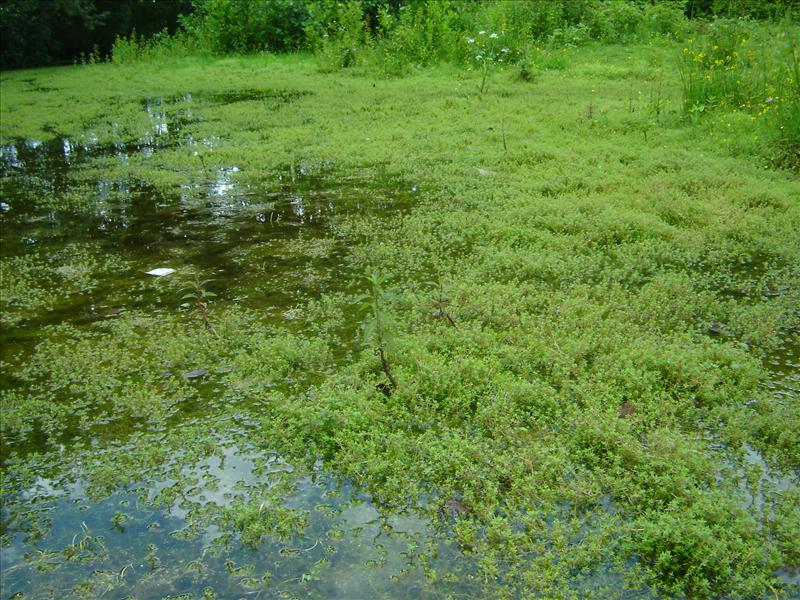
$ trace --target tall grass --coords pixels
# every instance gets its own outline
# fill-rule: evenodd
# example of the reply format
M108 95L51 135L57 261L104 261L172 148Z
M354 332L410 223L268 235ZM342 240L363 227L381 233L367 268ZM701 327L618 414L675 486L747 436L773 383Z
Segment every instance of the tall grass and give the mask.
M800 168L800 33L798 27L788 20L775 24L757 24L742 20L717 19L711 22L688 41L682 50L680 69L682 84L684 114L692 121L697 121L707 113L725 111L745 112L750 115L750 120L761 133L766 152L774 162L792 168Z
M687 22L683 14L682 1L668 1L652 4L625 1L601 2L594 0L487 0L471 3L448 0L422 0L399 4L351 0L341 2L318 0L309 5L309 14L305 26L307 44L320 58L322 68L327 71L370 63L381 68L386 75L401 75L411 68L442 62L455 62L470 66L474 61L475 52L464 43L481 31L492 32L502 36L509 57L527 55L533 45L557 47L580 45L594 39L609 42L621 42L665 36L676 38L686 29Z
M129 37L117 37L111 49L110 61L114 64L120 65L142 63L162 62L177 58L205 54L209 52L193 35L181 32L171 35L165 30L151 37L139 36L134 30Z

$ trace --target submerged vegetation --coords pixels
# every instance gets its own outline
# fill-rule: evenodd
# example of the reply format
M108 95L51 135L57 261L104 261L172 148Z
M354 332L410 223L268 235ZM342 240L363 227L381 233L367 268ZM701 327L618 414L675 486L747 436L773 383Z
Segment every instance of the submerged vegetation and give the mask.
M275 2L259 13L246 1L203 0L175 36L118 38L109 59L71 67L3 72L0 158L2 427L2 597L155 597L465 598L566 597L791 598L800 593L800 238L798 31L790 3L484 2L464 6L449 2ZM702 21L697 15L725 3L728 13Z

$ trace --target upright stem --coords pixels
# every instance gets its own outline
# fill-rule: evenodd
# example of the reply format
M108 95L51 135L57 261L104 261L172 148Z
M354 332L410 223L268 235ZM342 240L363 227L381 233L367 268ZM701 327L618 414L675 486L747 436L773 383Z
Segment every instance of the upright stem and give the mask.
M484 93L485 90L489 67L487 59L484 56L483 63L483 70L481 86L480 90L481 94Z
M385 348L385 343L382 326L379 302L379 292L374 285L372 292L373 298L373 308L378 346L378 352L381 362L381 366L393 389L398 389L398 383L390 367Z

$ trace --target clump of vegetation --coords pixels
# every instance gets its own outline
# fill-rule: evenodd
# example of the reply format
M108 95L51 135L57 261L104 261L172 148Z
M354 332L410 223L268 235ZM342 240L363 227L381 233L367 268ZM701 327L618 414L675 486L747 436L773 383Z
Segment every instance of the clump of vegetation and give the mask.
M756 27L746 21L717 19L688 40L683 50L681 74L683 87L683 111L694 120L707 112L718 111L741 112L747 114L754 125L747 127L767 155L777 164L797 169L800 155L800 49L796 28L788 20L772 26Z
M758 527L755 521L727 498L717 493L703 493L689 504L676 502L658 512L642 517L631 524L632 533L630 546L642 560L642 570L653 580L658 581L660 586L671 593L703 598L716 597L736 588L742 597L759 596L773 584L766 574L780 566L775 556L758 542Z
M371 37L362 19L363 15L361 4L356 0L352 0L342 3L322 3L311 6L311 22L306 24L306 33L310 44L320 58L321 68L324 72L328 72L355 66L363 62L363 58L371 42Z
M304 27L309 15L309 3L304 0L272 0L268 2L258 2L251 0L193 0L193 11L180 17L182 28L200 47L216 53L235 53L296 50L305 43Z
M141 63L163 62L177 58L201 55L215 47L209 42L202 43L197 36L181 32L170 35L166 30L151 36L140 36L134 31L128 36L118 36L115 40L110 52L110 61L117 65L125 65Z
M226 511L225 518L229 519L235 528L241 532L242 542L256 549L261 542L266 536L276 537L283 540L289 540L296 532L304 530L307 523L307 516L300 511L288 509L282 505L283 495L272 491L271 495L276 497L271 500L265 500L258 504L252 503L247 504L239 503L231 505Z

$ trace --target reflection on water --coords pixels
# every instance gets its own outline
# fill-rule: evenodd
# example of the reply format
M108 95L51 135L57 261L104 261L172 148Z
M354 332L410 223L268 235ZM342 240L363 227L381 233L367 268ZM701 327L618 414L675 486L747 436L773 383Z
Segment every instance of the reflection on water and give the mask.
M202 598L203 590L213 589L217 598L259 597L358 598L437 598L447 590L468 593L473 566L424 519L414 514L395 514L383 510L348 484L315 469L311 474L292 478L281 504L305 524L288 535L267 536L255 547L231 541L226 513L227 507L245 505L251 514L265 517L277 508L268 500L271 486L278 485L276 475L291 477L292 468L277 457L224 446L213 456L183 470L180 478L151 481L143 494L121 491L100 502L91 502L80 483L60 491L58 485L43 479L19 494L41 514L52 515L51 526L45 537L32 544L17 532L2 549L4 599L22 592L28 597L63 597L80 592L111 598L159 598L180 593ZM455 569L464 575L458 586L427 580L417 557L419 549L436 549L436 558L425 567ZM173 489L179 490L174 500L163 503Z

